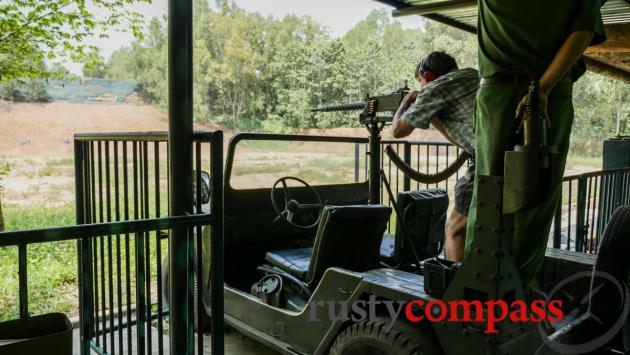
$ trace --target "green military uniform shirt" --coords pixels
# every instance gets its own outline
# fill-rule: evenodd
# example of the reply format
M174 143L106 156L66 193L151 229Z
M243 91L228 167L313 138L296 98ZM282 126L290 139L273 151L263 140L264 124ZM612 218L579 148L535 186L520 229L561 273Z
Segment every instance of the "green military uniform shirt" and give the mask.
M503 0L481 0L479 4L479 66L480 76L486 78L498 74L519 74L528 75L534 78L540 78L569 34L573 32L584 31L596 32L591 45L604 41L605 37L600 10L602 4L601 0L549 0L545 1ZM574 82L586 71L585 63L581 59L573 67L570 74Z

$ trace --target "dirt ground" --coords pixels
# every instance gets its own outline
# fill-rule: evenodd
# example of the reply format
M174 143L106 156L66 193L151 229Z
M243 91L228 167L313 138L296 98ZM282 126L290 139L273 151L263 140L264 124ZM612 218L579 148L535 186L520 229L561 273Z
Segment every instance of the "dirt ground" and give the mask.
M168 129L167 114L166 110L143 104L100 104L48 103L38 104L24 103L14 104L0 101L0 127L2 127L2 137L0 141L0 156L11 157L72 157L73 146L72 142L74 133L97 132L111 132L128 131L132 132L149 131L164 131ZM212 127L197 125L195 129L207 129Z
M132 132L168 130L167 114L166 110L143 104L86 104L64 103L44 103L40 104L22 103L16 104L0 101L0 126L2 130L0 142L0 156L11 157L72 157L74 133L127 131ZM304 129L299 133L344 136L366 136L365 128L337 128L333 129ZM443 140L437 131L419 131L412 136L411 140ZM217 128L202 125L195 125L195 129L208 129ZM384 132L384 139L392 138L388 132Z

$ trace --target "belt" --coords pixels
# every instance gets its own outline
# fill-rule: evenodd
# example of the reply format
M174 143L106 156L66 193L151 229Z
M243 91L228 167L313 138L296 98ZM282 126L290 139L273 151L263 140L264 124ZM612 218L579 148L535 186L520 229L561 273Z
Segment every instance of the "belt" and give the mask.
M512 74L514 75L506 74L501 75L495 75L491 77L487 78L480 78L480 85L499 84L509 84L514 85L529 84L531 81L530 77L527 75Z

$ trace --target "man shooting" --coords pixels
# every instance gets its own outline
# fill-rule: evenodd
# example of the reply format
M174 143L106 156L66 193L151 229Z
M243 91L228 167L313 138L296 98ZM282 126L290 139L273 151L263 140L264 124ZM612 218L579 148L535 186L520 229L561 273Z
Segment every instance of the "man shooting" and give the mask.
M477 70L470 68L458 69L456 62L451 56L443 52L436 51L429 54L421 60L416 69L415 76L421 85L421 91L411 91L403 100L393 119L392 133L395 138L402 138L411 134L415 128L428 129L431 123L450 142L466 151L471 157L471 163L465 175L458 180L455 187L455 205L446 225L445 257L453 261L462 261L464 256L464 245L466 237L467 216L471 201L474 182L474 129L473 118L475 97L478 87L479 78Z

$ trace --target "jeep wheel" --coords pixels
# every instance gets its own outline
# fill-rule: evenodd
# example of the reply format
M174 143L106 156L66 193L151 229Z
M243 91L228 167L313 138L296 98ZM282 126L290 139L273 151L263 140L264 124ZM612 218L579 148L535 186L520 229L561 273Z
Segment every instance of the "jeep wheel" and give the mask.
M369 320L354 324L349 327L337 336L330 350L330 355L428 355L441 354L439 343L430 328L419 326L400 320L396 321L392 327L388 330L390 320L380 318L375 320Z
M599 272L605 272L611 275L620 282L628 286L630 278L630 258L627 257L630 252L630 206L619 207L612 215L604 231L598 253L595 266L595 270ZM592 312L598 315L601 320L609 326L619 318L619 309L616 307L611 307L611 304L619 304L619 299L616 290L605 287L592 296L591 303L592 302L591 308ZM616 345L623 348L626 353L630 353L630 318L625 320L625 325L616 340Z
M162 282L162 295L164 306L167 309L170 299L170 295L168 291L169 279L169 261L167 255L162 261L161 284ZM194 295L193 293L194 301L194 327L195 331L198 331L198 308L197 303L198 287L196 274L194 274L193 279ZM205 332L210 330L211 324L211 319L205 310L205 307L202 307L202 323L201 332Z

